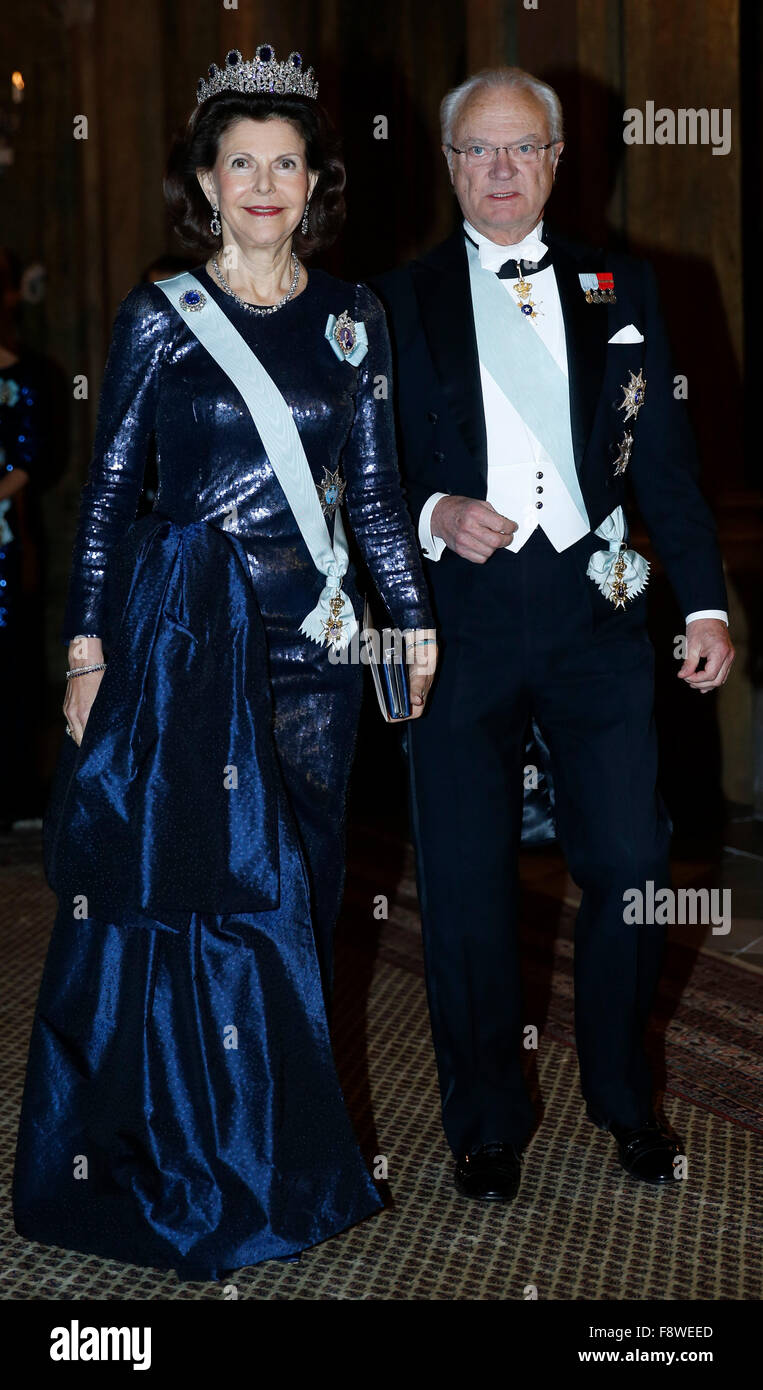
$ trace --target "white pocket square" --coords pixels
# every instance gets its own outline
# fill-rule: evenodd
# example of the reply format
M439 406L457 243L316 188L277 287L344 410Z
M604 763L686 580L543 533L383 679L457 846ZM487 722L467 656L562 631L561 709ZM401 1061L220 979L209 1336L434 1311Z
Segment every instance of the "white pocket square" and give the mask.
M622 328L608 340L609 344L621 344L643 342L644 338L634 324L628 324Z

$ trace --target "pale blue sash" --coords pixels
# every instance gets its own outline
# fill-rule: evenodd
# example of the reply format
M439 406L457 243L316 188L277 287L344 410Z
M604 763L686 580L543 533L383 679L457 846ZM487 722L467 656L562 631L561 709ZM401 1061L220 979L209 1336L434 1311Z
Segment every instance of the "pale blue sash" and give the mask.
M513 304L495 272L485 270L480 263L478 249L466 241L479 360L551 458L584 524L590 525L575 466L570 420L569 388L567 379L531 324L525 321L518 305Z
M333 648L345 647L358 629L351 603L340 584L348 566L348 546L339 508L334 513L333 544L300 436L286 401L259 360L215 300L203 289L199 280L188 271L157 283L190 329L238 389L250 413L272 467L292 511L317 570L328 579L315 608L306 615L299 630L319 644L326 644L326 623L331 615L330 600L337 595L344 601L338 613L342 623L340 635L329 642ZM203 296L202 308L185 309L180 300L188 290Z

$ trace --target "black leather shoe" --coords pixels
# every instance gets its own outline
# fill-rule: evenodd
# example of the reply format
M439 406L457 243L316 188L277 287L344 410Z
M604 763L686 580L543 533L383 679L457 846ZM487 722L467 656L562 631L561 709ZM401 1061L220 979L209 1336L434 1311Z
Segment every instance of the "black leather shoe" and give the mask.
M617 1142L619 1160L622 1166L630 1175L653 1185L677 1184L674 1167L674 1159L683 1153L681 1146L659 1122L654 1116L642 1126L631 1128L601 1121L589 1108L588 1116L597 1127L610 1132Z
M513 1145L501 1142L490 1142L482 1145L459 1158L454 1173L455 1188L461 1195L486 1202L509 1202L517 1195L521 1174L521 1155Z

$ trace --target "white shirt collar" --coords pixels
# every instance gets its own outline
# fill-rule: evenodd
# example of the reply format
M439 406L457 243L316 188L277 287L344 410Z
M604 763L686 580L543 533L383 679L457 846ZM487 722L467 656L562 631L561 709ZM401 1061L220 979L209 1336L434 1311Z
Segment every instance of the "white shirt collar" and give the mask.
M547 247L542 240L543 219L517 244L506 246L497 244L475 229L468 220L464 218L463 227L468 236L477 244L480 262L483 268L497 272L508 259L539 261L546 252Z

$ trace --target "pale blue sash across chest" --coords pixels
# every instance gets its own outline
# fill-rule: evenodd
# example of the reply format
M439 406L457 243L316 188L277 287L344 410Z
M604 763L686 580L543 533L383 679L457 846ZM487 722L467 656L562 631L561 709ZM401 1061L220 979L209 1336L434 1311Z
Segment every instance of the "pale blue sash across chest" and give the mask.
M590 525L575 466L571 429L568 380L534 328L511 299L497 275L481 266L477 249L468 239L466 244L479 360L546 452L557 470L586 527Z
M304 618L300 631L318 643L326 643L326 621L330 615L330 600L339 595L343 601L339 616L342 622L340 638L328 640L331 647L346 646L358 628L351 602L340 586L350 560L340 509L335 512L332 540L301 439L287 402L255 354L215 300L204 291L199 280L188 271L156 283L191 330L240 392L253 420L270 463L292 511L317 570L327 579L316 606ZM186 309L180 299L189 290L201 295L201 308Z

